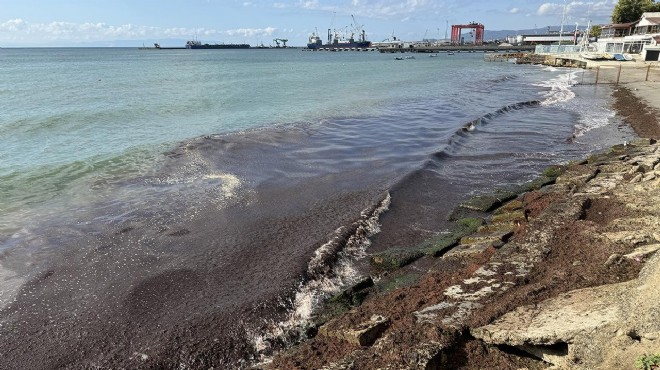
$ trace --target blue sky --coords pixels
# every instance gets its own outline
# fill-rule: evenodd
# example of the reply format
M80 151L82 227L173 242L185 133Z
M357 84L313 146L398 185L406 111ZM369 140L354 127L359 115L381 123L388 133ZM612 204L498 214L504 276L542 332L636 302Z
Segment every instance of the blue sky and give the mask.
M565 5L565 27L573 29L576 23L584 26L590 18L594 24L607 23L617 0L585 1L562 0L548 1L521 0L253 0L0 0L0 46L66 46L85 45L112 46L118 40L134 40L136 45L155 40L189 40L195 35L203 42L245 42L253 45L272 44L273 38L287 38L290 45L305 45L310 33L317 29L322 36L329 27L336 28L353 27L353 14L359 26L363 24L370 41L380 41L394 34L401 39L444 38L447 21L450 25L475 21L484 24L487 30L526 29L560 25Z

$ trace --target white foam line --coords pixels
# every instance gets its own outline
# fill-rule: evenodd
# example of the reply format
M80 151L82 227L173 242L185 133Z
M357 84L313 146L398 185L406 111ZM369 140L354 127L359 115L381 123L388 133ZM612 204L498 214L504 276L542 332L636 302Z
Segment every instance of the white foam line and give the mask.
M389 208L391 200L390 193L384 198L376 208L362 211L360 220L356 221L355 231L341 248L345 228L341 228L335 231L335 237L317 249L308 264L308 272L313 278L300 284L293 299L292 306L283 321L270 323L267 330L261 333L247 333L253 339L253 345L261 363L268 363L274 349L270 343L277 342L283 342L288 344L304 337L304 330L310 323L313 314L327 298L340 292L342 288L356 282L359 277L354 263L360 259L366 257L366 250L372 242L368 239L380 231L379 217ZM327 266L328 257L336 253L336 263ZM322 275L317 273L323 271Z
M15 272L1 265L0 266L0 309L4 309L6 307L10 304L14 302L15 298L20 290L21 286L28 280L24 277L20 276Z
M550 88L550 90L541 93L544 98L541 102L541 105L551 105L570 100L576 96L571 87L575 84L577 76L577 72L572 71L560 75L555 78L539 83L535 84L535 86Z

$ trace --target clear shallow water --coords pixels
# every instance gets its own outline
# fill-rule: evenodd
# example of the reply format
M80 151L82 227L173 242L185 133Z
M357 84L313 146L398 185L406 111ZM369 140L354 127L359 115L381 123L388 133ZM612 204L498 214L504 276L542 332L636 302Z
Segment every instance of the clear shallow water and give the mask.
M411 244L442 231L451 208L471 194L527 181L545 166L575 158L631 136L607 110L608 89L569 85L578 76L572 71L484 62L481 53L397 61L389 54L304 52L298 50L144 51L128 49L4 49L0 55L0 196L1 334L8 344L26 341L42 346L60 361L75 348L85 348L100 364L131 367L130 352L148 353L149 358L171 364L191 364L202 357L214 364L237 366L256 349L267 350L273 339L309 316L315 305L361 273L353 261L371 251ZM90 333L88 341L50 341L62 333L46 323L56 320L69 338L92 332L118 349L108 356ZM359 227L371 237L346 243ZM34 355L35 361L54 361Z

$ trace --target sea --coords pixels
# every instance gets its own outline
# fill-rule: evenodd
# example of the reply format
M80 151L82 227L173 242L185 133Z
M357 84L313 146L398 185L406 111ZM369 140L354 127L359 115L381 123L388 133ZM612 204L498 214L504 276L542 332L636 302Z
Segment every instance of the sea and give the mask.
M299 340L323 301L368 274L368 255L390 248L405 248L447 231L452 210L471 196L506 189L535 178L545 167L570 161L636 137L610 107L611 86L582 85L591 71L486 61L483 53L414 54L414 59L396 60L394 54L371 52L313 52L296 49L206 50L139 50L135 48L0 48L0 338L1 368L21 369L82 368L242 368L266 361L279 350Z

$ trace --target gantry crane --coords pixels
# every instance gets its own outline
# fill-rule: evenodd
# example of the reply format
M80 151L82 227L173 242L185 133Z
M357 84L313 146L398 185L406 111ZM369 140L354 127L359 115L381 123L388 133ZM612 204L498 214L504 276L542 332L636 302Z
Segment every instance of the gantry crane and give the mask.
M276 44L277 49L278 48L282 47L286 48L287 47L286 43L288 42L288 39L285 39L277 38L273 40ZM281 47L280 45L280 41L283 45Z

